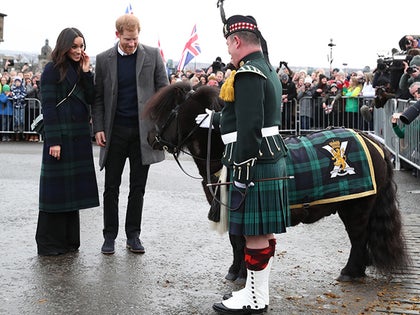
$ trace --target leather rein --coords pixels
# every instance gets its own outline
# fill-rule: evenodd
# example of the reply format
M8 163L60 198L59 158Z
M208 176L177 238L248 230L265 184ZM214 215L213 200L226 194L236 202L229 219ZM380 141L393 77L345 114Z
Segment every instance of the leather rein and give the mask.
M177 163L180 169L188 176L194 179L204 179L201 177L196 177L189 174L183 167L179 159L180 152L188 155L195 159L204 160L209 161L209 151L207 158L202 158L194 155L190 152L186 151L182 149L191 136L195 133L200 126L198 123L194 127L187 135L184 139L181 139L180 136L178 118L178 112L181 104L176 104L176 105L161 128L155 124L155 128L157 132L155 138L155 142L161 145L164 150L172 155ZM173 143L165 139L163 135L171 125L175 120L176 126L176 132L178 136L177 143ZM188 99L196 91L190 90L186 95L184 101Z

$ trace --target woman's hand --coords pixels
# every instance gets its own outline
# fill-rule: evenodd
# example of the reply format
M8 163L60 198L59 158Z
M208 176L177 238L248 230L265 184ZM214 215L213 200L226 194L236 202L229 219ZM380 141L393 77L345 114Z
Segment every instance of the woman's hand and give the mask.
M56 146L51 146L49 149L49 153L50 155L58 160L60 160L61 150L61 146L59 145L54 145Z
M81 56L81 60L83 72L89 72L90 70L90 57L83 51L82 50Z

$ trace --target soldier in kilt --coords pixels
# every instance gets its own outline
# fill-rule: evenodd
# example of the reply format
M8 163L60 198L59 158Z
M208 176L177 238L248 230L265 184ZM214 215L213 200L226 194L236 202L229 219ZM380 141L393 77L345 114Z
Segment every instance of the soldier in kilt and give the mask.
M264 40L253 17L249 16L234 15L225 21L224 32L229 53L236 68L222 86L220 95L225 101L225 105L221 113L213 113L213 128L220 128L225 147L222 161L229 171L230 180L234 183L229 190L229 234L244 236L246 241L245 254L245 261L247 269L247 278L245 288L224 296L223 302L213 304L213 309L220 314L258 314L267 310L269 303L269 274L274 257L276 242L275 233L286 233L286 227L290 226L290 212L287 195L287 180L264 180L271 178L280 178L286 176L286 167L285 162L286 148L279 131L281 120L282 87L276 72L269 62ZM196 122L201 122L201 127L209 127L209 121L202 114L196 117Z
M66 28L59 34L55 48L52 53L52 61L46 65L41 77L42 109L45 127L39 193L39 212L36 239L39 255L52 256L77 251L80 245L80 233L79 210L99 206L98 191L92 151L92 142L90 132L90 107L94 98L93 75L90 71L90 59L85 53L85 40L81 32L75 28Z

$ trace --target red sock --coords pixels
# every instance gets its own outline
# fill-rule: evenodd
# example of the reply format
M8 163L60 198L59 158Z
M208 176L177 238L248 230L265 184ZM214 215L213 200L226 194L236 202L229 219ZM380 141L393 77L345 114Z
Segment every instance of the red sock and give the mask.
M259 271L265 269L269 261L269 260L274 254L275 244L273 247L270 241L270 246L267 247L262 249L252 249L245 247L245 258L246 268L250 270L257 271Z
M272 256L274 256L276 244L276 240L274 237L273 239L269 239L269 246L272 247Z

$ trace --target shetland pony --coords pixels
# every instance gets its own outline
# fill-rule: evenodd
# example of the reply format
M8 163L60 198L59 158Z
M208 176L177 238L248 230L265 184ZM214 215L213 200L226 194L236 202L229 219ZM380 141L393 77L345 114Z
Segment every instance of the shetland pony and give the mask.
M367 266L374 266L379 273L388 274L397 271L402 271L409 265L409 258L406 249L396 191L396 185L393 178L393 167L389 151L372 137L359 131L349 129L355 136L355 142L362 142L367 154L371 160L369 166L365 165L366 161L360 161L361 167L370 168L375 178L371 180L377 185L374 193L368 194L360 193L349 199L337 198L328 198L322 202L316 200L308 203L307 196L302 200L297 200L296 206L291 207L292 226L302 223L310 224L332 214L338 214L346 229L351 245L349 257L337 280L342 281L351 281L364 277ZM215 129L210 131L196 126L195 117L199 114L204 113L206 108L220 112L224 102L218 97L218 91L215 87L205 86L193 91L189 83L180 82L167 86L156 93L146 105L144 116L155 122L155 128L150 131L148 137L150 145L155 149L165 150L174 155L175 159L182 153L190 154L194 161L203 179L202 183L208 202L214 206L214 197L206 184L217 182L217 172L222 168L221 159L224 148L219 132ZM244 238L230 235L230 239L233 251L233 262L225 279L233 280L246 277L246 271L244 265ZM293 136L285 139L288 150L289 165L296 163L293 145L297 138ZM341 128L319 131L319 135L330 133L333 139ZM343 188L339 185L333 185L329 192L339 194ZM299 192L290 190L289 194L299 196ZM310 135L298 137L302 141ZM291 170L288 175L296 175ZM318 133L311 135L316 137Z

